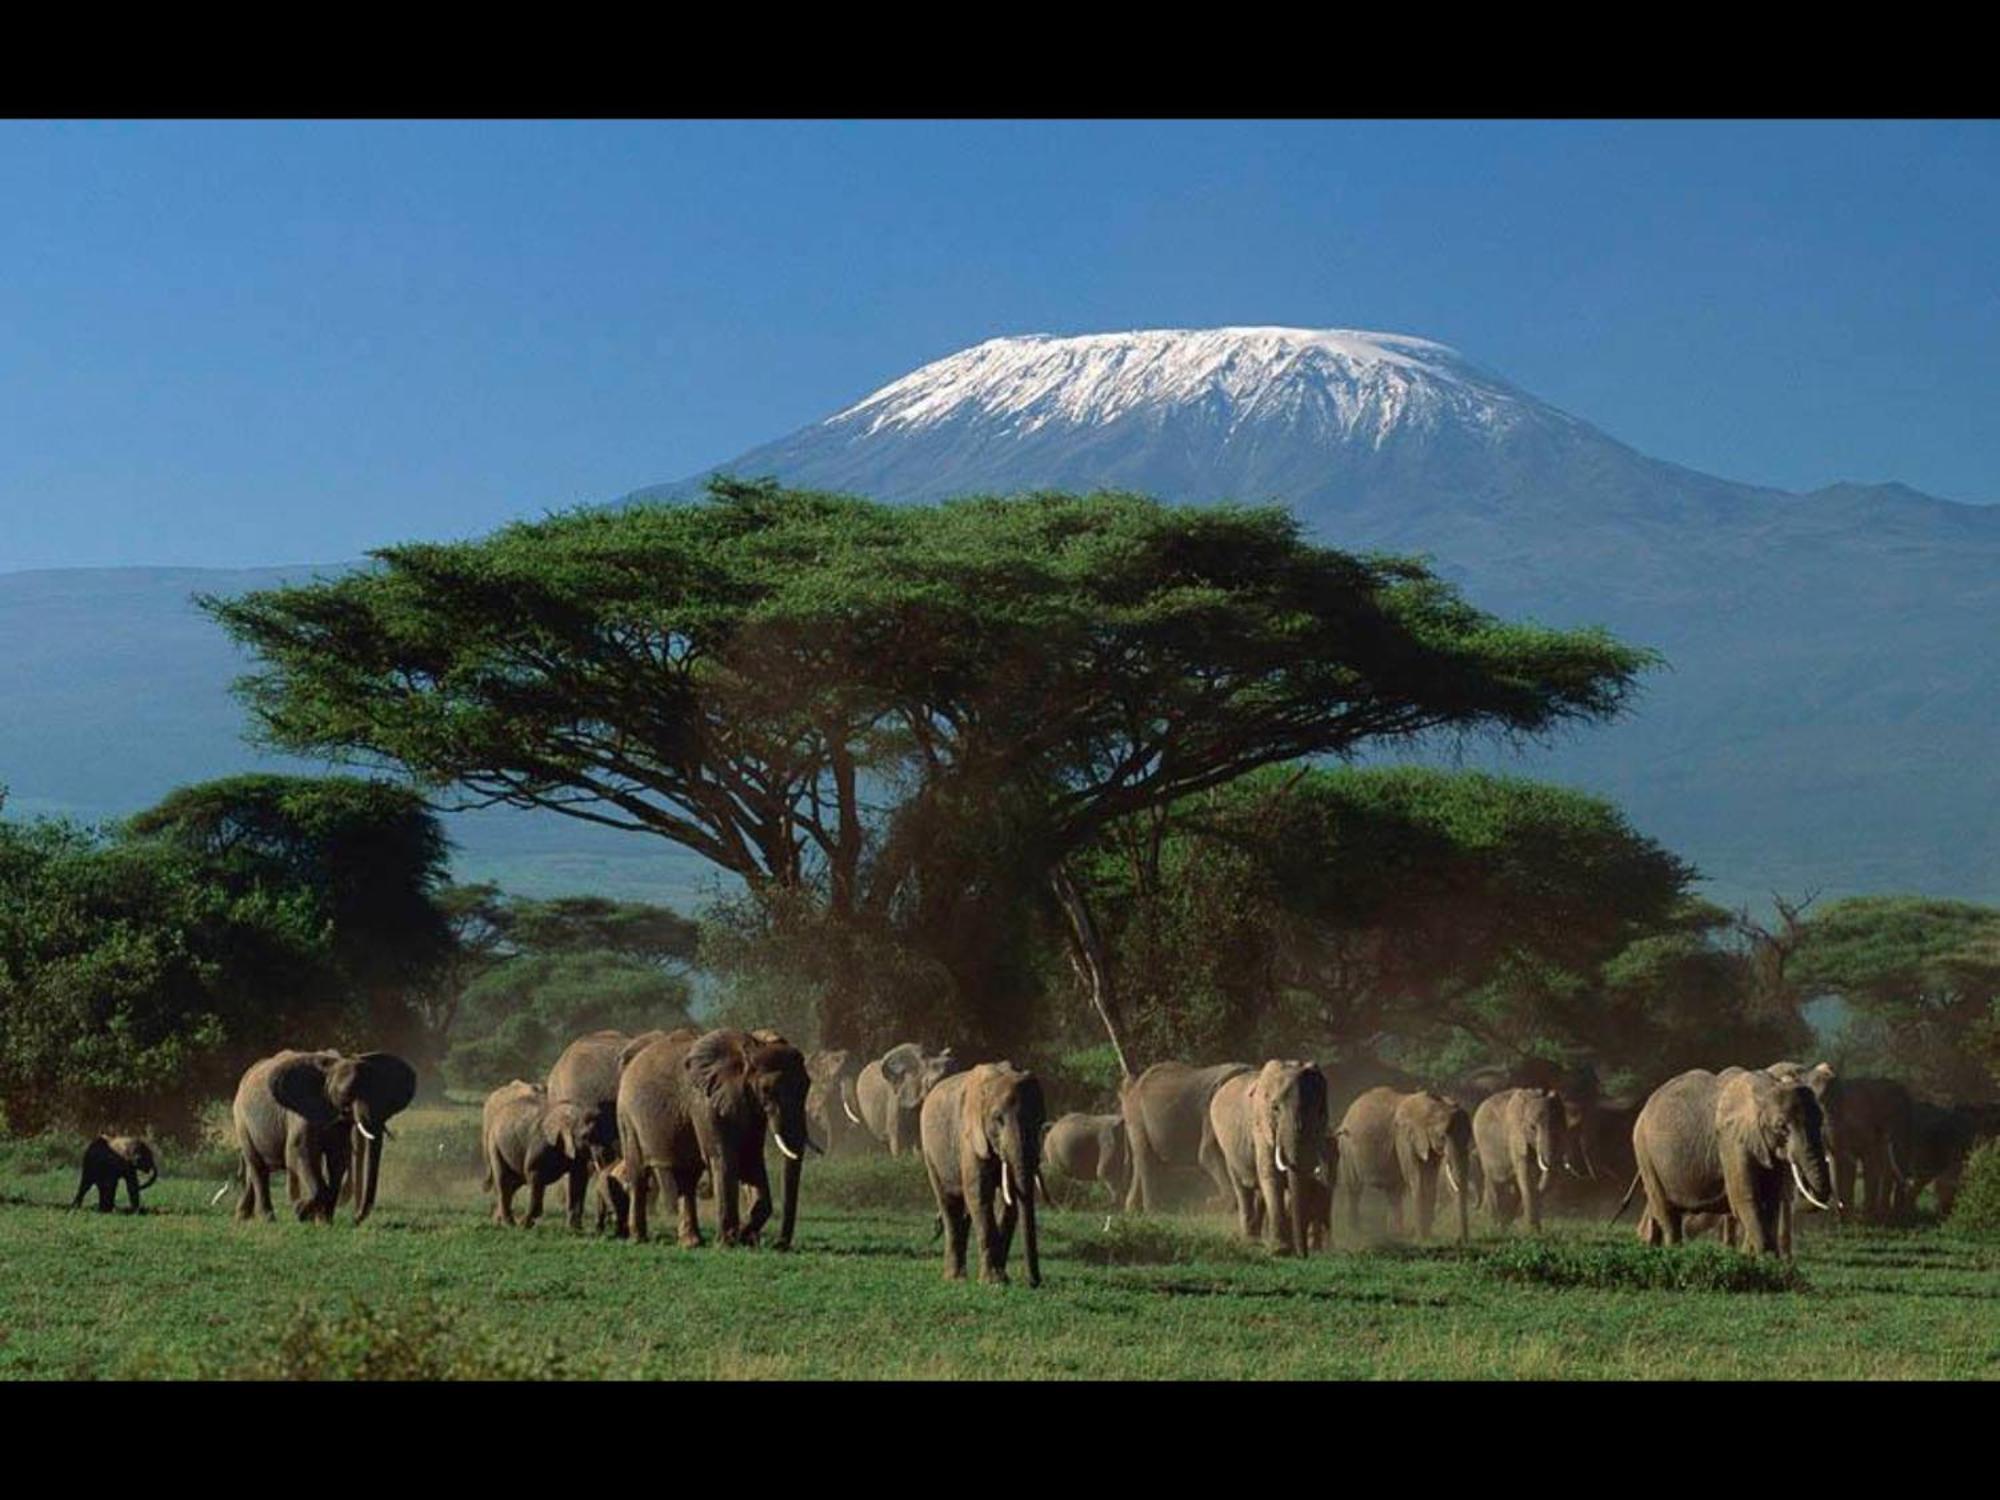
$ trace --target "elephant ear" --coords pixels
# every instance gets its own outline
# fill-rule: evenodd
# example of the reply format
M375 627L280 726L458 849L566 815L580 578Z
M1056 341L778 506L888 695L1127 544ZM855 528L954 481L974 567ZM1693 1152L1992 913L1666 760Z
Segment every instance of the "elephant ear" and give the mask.
M891 1085L901 1107L913 1108L922 1101L922 1076L924 1065L921 1054L906 1046L899 1046L886 1053L880 1061L884 1078Z
M315 1053L296 1057L272 1070L268 1080L269 1092L283 1108L298 1114L314 1125L330 1125L341 1113L327 1094L328 1075L339 1055L328 1053Z
M740 1094L744 1083L746 1062L743 1033L717 1029L699 1038L690 1049L684 1064L690 1078L717 1112L726 1112Z

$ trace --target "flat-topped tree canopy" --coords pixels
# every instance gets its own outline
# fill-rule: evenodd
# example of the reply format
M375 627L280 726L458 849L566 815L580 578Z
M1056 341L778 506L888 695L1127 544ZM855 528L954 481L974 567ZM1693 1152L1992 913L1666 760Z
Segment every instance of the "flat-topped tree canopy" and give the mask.
M724 478L699 503L572 511L465 542L384 547L370 571L203 604L263 665L238 685L265 742L296 752L392 764L433 787L661 835L695 850L753 887L822 888L833 910L849 910L912 877L943 808L1004 804L1049 869L1106 824L1273 763L1438 731L1534 735L1616 713L1653 657L1598 630L1557 630L1491 618L1414 560L1350 554L1309 542L1281 507L1173 506L1128 493L1040 494L907 507Z
M202 604L264 663L238 686L266 742L291 751L391 763L431 785L666 835L750 880L794 878L860 831L861 808L841 783L860 767L935 775L972 768L1039 779L1055 797L1067 845L1104 820L1229 779L1261 764L1441 729L1531 734L1616 712L1651 656L1595 630L1562 631L1492 619L1413 560L1356 556L1308 543L1281 508L1173 507L1130 494L1044 495L906 507L722 479L705 503L574 511L460 544L407 544L378 550L376 570Z

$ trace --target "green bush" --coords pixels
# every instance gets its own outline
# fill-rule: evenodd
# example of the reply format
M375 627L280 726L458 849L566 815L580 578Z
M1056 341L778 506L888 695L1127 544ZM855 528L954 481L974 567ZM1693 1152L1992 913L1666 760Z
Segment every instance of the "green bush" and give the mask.
M1583 1287L1595 1289L1733 1292L1778 1292L1803 1290L1807 1284L1795 1262L1773 1256L1752 1256L1735 1249L1709 1244L1660 1247L1520 1240L1488 1256L1484 1268L1503 1282L1560 1288Z
M2000 1236L2000 1140L1988 1140L1975 1147L1966 1161L1960 1187L1949 1222L1952 1229L1982 1236Z
M443 1380L544 1380L591 1377L592 1373L570 1367L566 1354L555 1344L539 1345L469 1332L460 1327L458 1315L431 1299L423 1298L386 1309L350 1301L345 1309L332 1315L301 1307L272 1349L262 1349L232 1364L204 1371L205 1378L265 1381L332 1380L438 1381Z
M1243 1262L1267 1258L1267 1252L1225 1233L1150 1218L1118 1216L1109 1218L1103 1227L1064 1235L1064 1247L1070 1256L1087 1264L1113 1266L1187 1265L1202 1262Z

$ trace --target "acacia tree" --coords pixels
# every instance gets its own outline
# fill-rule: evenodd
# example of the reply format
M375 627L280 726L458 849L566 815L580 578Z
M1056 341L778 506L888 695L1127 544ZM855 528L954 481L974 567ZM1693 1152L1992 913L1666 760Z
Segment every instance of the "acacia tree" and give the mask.
M1805 923L1788 975L1804 996L1838 995L1850 1015L1841 1039L1864 1063L1898 1075L1927 1092L1950 1099L1983 1100L2000 1095L2000 909L1970 902L1908 896L1855 897L1831 904Z
M1111 971L1070 856L1105 830L1270 763L1443 730L1530 734L1615 713L1651 656L1601 634L1504 623L1475 610L1419 563L1312 546L1280 508L1171 507L1131 494L1041 495L897 508L849 498L720 479L704 504L579 511L509 527L479 542L382 548L366 573L203 605L264 662L239 688L264 740L288 750L397 765L432 787L668 837L742 878L753 892L809 892L834 921L1019 902L1026 880L1055 894L1094 1005L1128 1068ZM836 973L818 999L822 1040L855 1042L855 990Z
M1130 838L1105 840L1090 867L1140 1027L1178 1055L1266 1049L1365 1050L1372 1038L1393 1033L1403 1046L1399 1059L1437 1073L1454 1045L1495 1062L1604 1041L1592 996L1604 963L1636 940L1673 926L1693 869L1629 826L1614 805L1583 793L1510 777L1413 767L1315 769L1272 767L1171 808L1156 858Z

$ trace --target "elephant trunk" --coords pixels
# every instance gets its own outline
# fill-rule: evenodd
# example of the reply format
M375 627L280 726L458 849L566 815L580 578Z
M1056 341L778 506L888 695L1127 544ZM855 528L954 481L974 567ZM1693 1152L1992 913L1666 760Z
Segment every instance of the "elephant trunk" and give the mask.
M1468 1148L1463 1140L1453 1136L1446 1144L1446 1160L1448 1168L1455 1163L1458 1190L1455 1194L1458 1237L1461 1244L1469 1242L1469 1205L1470 1185Z
M783 1248L790 1248L793 1238L798 1202L798 1193L802 1171L802 1157L788 1155L784 1162L782 1181L782 1199L780 1232L777 1244Z
M383 1142L380 1134L370 1130L361 1113L357 1111L352 1144L354 1183L355 1223L362 1223L372 1210L377 1191Z
M1036 1121L1009 1121L992 1145L1000 1166L999 1183L1004 1203L1009 1212L1019 1214L1024 1236L1030 1286L1040 1285L1037 1198L1041 1180L1040 1148L1042 1133Z

